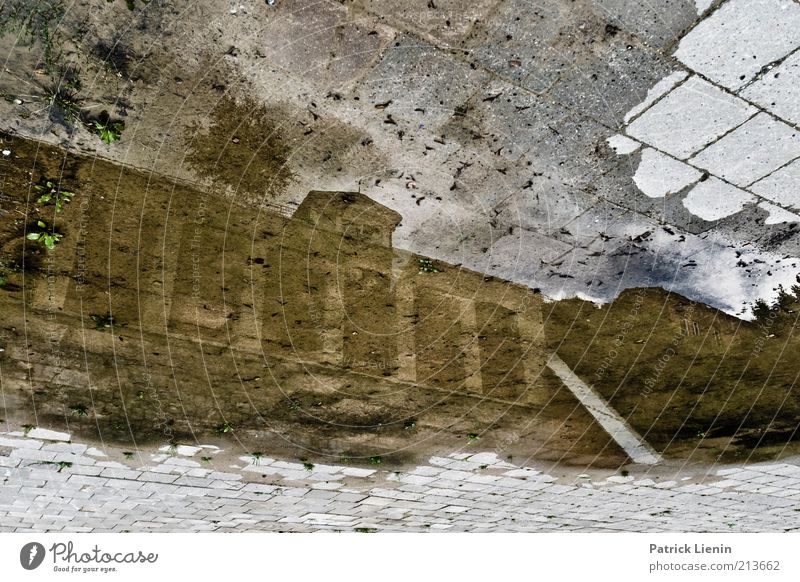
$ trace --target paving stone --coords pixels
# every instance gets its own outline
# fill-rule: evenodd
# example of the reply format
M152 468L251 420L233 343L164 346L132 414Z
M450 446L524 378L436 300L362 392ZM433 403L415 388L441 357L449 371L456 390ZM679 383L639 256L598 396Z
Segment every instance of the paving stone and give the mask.
M742 91L741 96L757 104L785 120L796 125L800 125L800 101L797 97L797 88L800 84L800 52L795 52L778 65L763 73L761 77Z
M668 60L645 48L630 43L626 40L615 36L603 47L586 54L577 61L568 73L563 74L550 91L551 95L560 103L608 127L618 129L624 125L626 113L646 98L648 90L672 72L673 66Z
M594 10L600 17L607 19L609 23L617 26L639 37L649 45L659 47L667 45L679 38L682 33L692 25L697 16L696 6L692 0L662 0L657 4L635 0L590 0Z
M785 56L800 44L800 5L792 0L729 0L722 7L700 23L682 39L674 55L683 63L729 89L738 90L757 75L763 67Z
M380 63L363 78L356 89L361 99L374 104L387 104L383 110L376 110L376 120L385 128L388 116L404 130L416 130L421 124L432 130L452 117L458 108L462 107L472 95L489 77L486 73L472 68L466 63L453 60L445 53L426 43L404 36L396 41L386 53Z
M682 203L690 212L704 220L709 221L718 220L734 214L742 210L746 204L755 202L755 198L748 193L714 178L712 178L699 184L692 189Z
M380 0L356 0L355 5L387 19L392 22L398 22L448 45L454 45L472 30L475 23L484 20L498 0L491 0L466 4L458 0L438 0L434 3L429 0L410 0L400 3L384 2Z
M127 479L134 480L138 478L142 473L141 471L134 471L129 469L121 468L105 468L100 475L102 477L106 477L112 479Z
M170 474L166 474L147 471L141 473L139 479L143 481L149 482L162 483L172 483L178 479L180 475Z
M555 0L542 0L533 5L523 0L508 0L498 5L491 18L478 23L463 44L475 61L503 78L510 80L534 92L541 93L548 89L561 74L569 69L578 50L572 43L579 43L582 35L580 19L564 4Z
M750 190L761 196L779 204L784 207L800 210L800 160L793 162L769 175L749 187Z
M17 448L10 453L9 457L13 459L18 459L30 463L31 461L38 462L52 462L55 458L57 453L38 450L37 449Z
M626 128L627 134L680 159L685 159L757 113L757 109L744 101L721 90L696 76L692 76L652 106Z
M800 155L800 131L763 113L761 113L691 158L689 163L708 170L713 174L737 185L744 187L767 175Z

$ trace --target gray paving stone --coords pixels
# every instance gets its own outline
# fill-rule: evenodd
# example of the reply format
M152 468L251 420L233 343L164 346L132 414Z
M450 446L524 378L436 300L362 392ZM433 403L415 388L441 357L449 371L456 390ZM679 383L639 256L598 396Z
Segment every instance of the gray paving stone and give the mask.
M135 471L127 469L113 468L106 468L101 472L100 476L116 480L119 479L128 479L135 480L143 473L140 471ZM110 483L115 483L115 480Z
M678 39L682 33L690 27L697 17L697 10L694 0L661 0L658 4L633 0L590 0L594 11L609 22L639 37L649 45L659 47L667 45Z
M391 116L402 130L417 130L420 125L432 130L452 117L457 109L463 106L476 91L489 77L486 73L472 68L466 63L455 61L435 47L408 37L402 37L393 44L379 64L359 83L357 90L361 100L367 99L370 103L379 104L389 103L383 110L376 110L376 120L385 130L387 116Z
M563 74L550 91L551 95L560 103L611 128L617 129L623 126L626 114L635 106L646 98L649 89L672 72L673 66L668 60L647 49L616 36L607 41L607 45L585 55L574 64L568 73Z

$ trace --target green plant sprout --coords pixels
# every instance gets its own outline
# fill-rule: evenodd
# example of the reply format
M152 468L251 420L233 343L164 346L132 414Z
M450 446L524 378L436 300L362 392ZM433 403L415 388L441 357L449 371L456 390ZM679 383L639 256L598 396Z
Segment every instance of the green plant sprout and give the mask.
M234 430L233 426L229 422L225 422L222 424L217 426L214 430L217 434L225 434L233 432Z
M94 120L93 122L95 131L100 135L101 140L108 145L121 139L121 134L125 127L124 122L120 121L104 121Z
M41 221L37 221L37 225L40 230L28 233L26 239L33 241L37 241L51 251L57 243L62 239L63 235L49 230L45 222Z
M475 433L470 433L467 435L468 441L470 441L471 442L479 440L480 438L479 434Z
M37 201L40 204L54 204L56 213L60 213L63 208L63 204L71 202L74 192L60 189L58 184L48 180L41 184L34 185L35 190L42 192Z
M80 417L84 417L88 415L88 411L85 405L81 404L78 404L71 407L70 410L73 414Z
M383 460L381 456L373 456L369 458L369 463L373 465L377 465L382 464Z
M419 273L437 273L441 271L434 266L431 259L423 258L418 258L419 268Z

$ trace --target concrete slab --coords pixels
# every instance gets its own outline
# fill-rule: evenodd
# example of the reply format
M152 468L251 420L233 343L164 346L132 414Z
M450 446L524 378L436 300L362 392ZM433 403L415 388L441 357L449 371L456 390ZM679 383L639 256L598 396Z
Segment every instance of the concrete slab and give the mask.
M527 151L535 148L547 140L551 135L551 127L555 127L570 115L569 111L550 100L539 98L505 81L495 80L473 96L467 105L463 115L453 119L444 130L447 136L458 136L459 140L467 144L474 141L478 135L492 154L514 161Z
M620 134L616 134L606 140L609 146L619 155L627 155L632 153L641 147L641 143Z
M787 55L800 44L800 4L792 0L730 0L698 25L682 39L674 56L689 67L716 82L734 91L744 86L758 74L763 67Z
M713 221L721 219L741 211L745 205L756 201L755 197L748 193L713 177L694 187L683 201L683 205L692 213L706 221Z
M648 89L670 74L674 68L670 62L659 55L615 35L602 42L596 42L594 51L582 55L568 73L563 74L550 92L559 102L609 127L618 128L622 126L626 114L646 97Z
M465 3L460 0L407 0L403 2L387 2L380 0L355 0L354 6L368 11L393 24L413 29L438 41L443 44L455 45L468 34L476 23L484 21L499 0Z
M795 52L778 65L764 73L762 77L746 88L740 93L743 97L758 104L778 116L794 124L800 124L800 99L798 99L797 88L800 84L800 52Z
M644 111L649 108L652 104L674 88L678 84L683 81L690 75L684 71L676 71L662 79L648 91L644 100L639 104L633 108L625 115L624 120L627 123Z
M769 214L765 220L765 224L769 225L796 222L800 222L800 216L794 213L788 211L779 206L765 202L759 202L758 207L768 212Z
M688 165L651 148L646 148L642 153L641 160L633 179L636 185L642 193L651 198L660 198L672 193L677 192L700 179L702 173Z
M352 80L361 76L380 58L380 51L391 41L395 34L393 30L371 19L352 19L347 9L336 3L315 3L297 5L270 18L259 33L259 51L261 56L295 76L326 87L342 87ZM284 39L284 42L273 42L269 39Z
M410 129L417 129L421 123L430 130L451 118L488 79L488 74L471 67L466 63L455 60L448 54L426 43L404 36L395 42L382 59L355 88L361 99L372 105L381 115L385 124L395 126L402 121Z
M656 47L662 47L669 44L681 36L681 34L693 24L697 16L697 10L692 0L662 0L657 3L644 2L637 0L592 0L591 4L597 15L605 19L610 23L640 38L648 45Z
M690 159L690 163L710 171L717 176L740 186L746 186L761 178L792 160L800 155L800 131L773 118L765 113L761 113Z
M499 5L489 19L477 25L462 46L469 51L470 57L503 78L510 80L536 93L541 93L548 89L563 71L567 71L580 47L581 33L576 12L573 7L565 5L557 0L541 0L532 5L527 0L507 0Z
M728 94L698 77L694 76L668 94L630 124L626 129L627 134L681 159L685 159L705 146L757 113L757 109L738 98Z
M782 206L789 208L800 209L800 159L778 170L766 177L753 184L749 189L757 194Z

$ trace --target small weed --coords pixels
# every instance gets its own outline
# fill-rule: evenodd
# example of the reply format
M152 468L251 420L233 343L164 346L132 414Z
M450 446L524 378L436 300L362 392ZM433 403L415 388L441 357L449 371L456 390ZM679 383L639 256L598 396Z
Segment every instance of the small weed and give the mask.
M221 435L231 433L234 431L234 427L228 422L224 422L224 423L214 428L214 432Z
M88 416L88 411L85 405L81 404L78 404L71 407L70 408L71 413L79 417L84 417Z
M485 465L480 465L479 468L480 470L484 470L488 468L488 465L484 464Z
M50 120L64 127L71 133L74 131L75 124L81 120L84 114L73 89L79 87L80 83L76 73L66 71L64 80L57 87L49 89L45 89L45 97L49 103L47 107Z
M304 458L301 458L300 460L306 470L311 471L313 470L315 465Z
M30 432L36 428L34 425L26 424L21 426L23 433L23 434L27 436Z
M58 468L57 472L61 472L63 469L72 467L74 463L66 461L39 461L31 464L35 465L48 465L57 466Z
M71 202L74 192L60 189L59 183L47 180L39 184L34 185L33 188L42 193L36 201L40 204L54 204L56 214L61 212L65 203Z
M412 420L409 420L404 423L404 429L407 430L412 430L417 427L416 426L416 422Z
M373 457L369 457L369 463L373 465L380 465L383 461L382 457L380 456L371 456Z
M110 121L107 114L99 119L92 120L90 127L93 131L99 135L101 140L108 145L121 139L121 134L125 127L124 121Z
M418 258L419 270L420 273L437 273L441 271L435 267L431 259L425 258Z
M480 438L479 434L475 433L469 433L467 436L467 438L469 442L473 442L479 440Z
M621 472L621 476L623 477L627 477L629 475L629 471L625 469L624 468Z
M706 433L704 432L698 432L697 434L697 438L702 439L703 439L706 437Z
M137 392L136 396L138 400L144 400L146 396L145 392L141 390Z
M107 315L90 314L90 318L95 324L97 330L100 331L111 328L117 324L113 316L109 313L105 314Z
M57 243L64 237L61 234L51 230L49 230L45 222L41 221L37 221L37 226L40 230L29 232L26 237L28 240L37 241L51 251Z
M135 455L134 452L129 451L125 451L124 450L123 455L126 460L130 460L134 459Z
M205 463L206 464L210 464L212 460L212 458L207 456L204 456L200 458L201 462Z
M259 465L260 461L263 457L263 453L261 452L254 452L250 454L252 464L255 465Z
M44 60L48 68L52 69L58 56L56 52L57 49L51 26L56 26L64 14L63 2L56 0L44 0L31 3L20 0L13 0L0 3L0 34L9 31L18 31L21 39L27 40L30 45L39 43L42 48Z
M362 527L358 527L353 530L357 533L374 533L378 531L377 528Z

